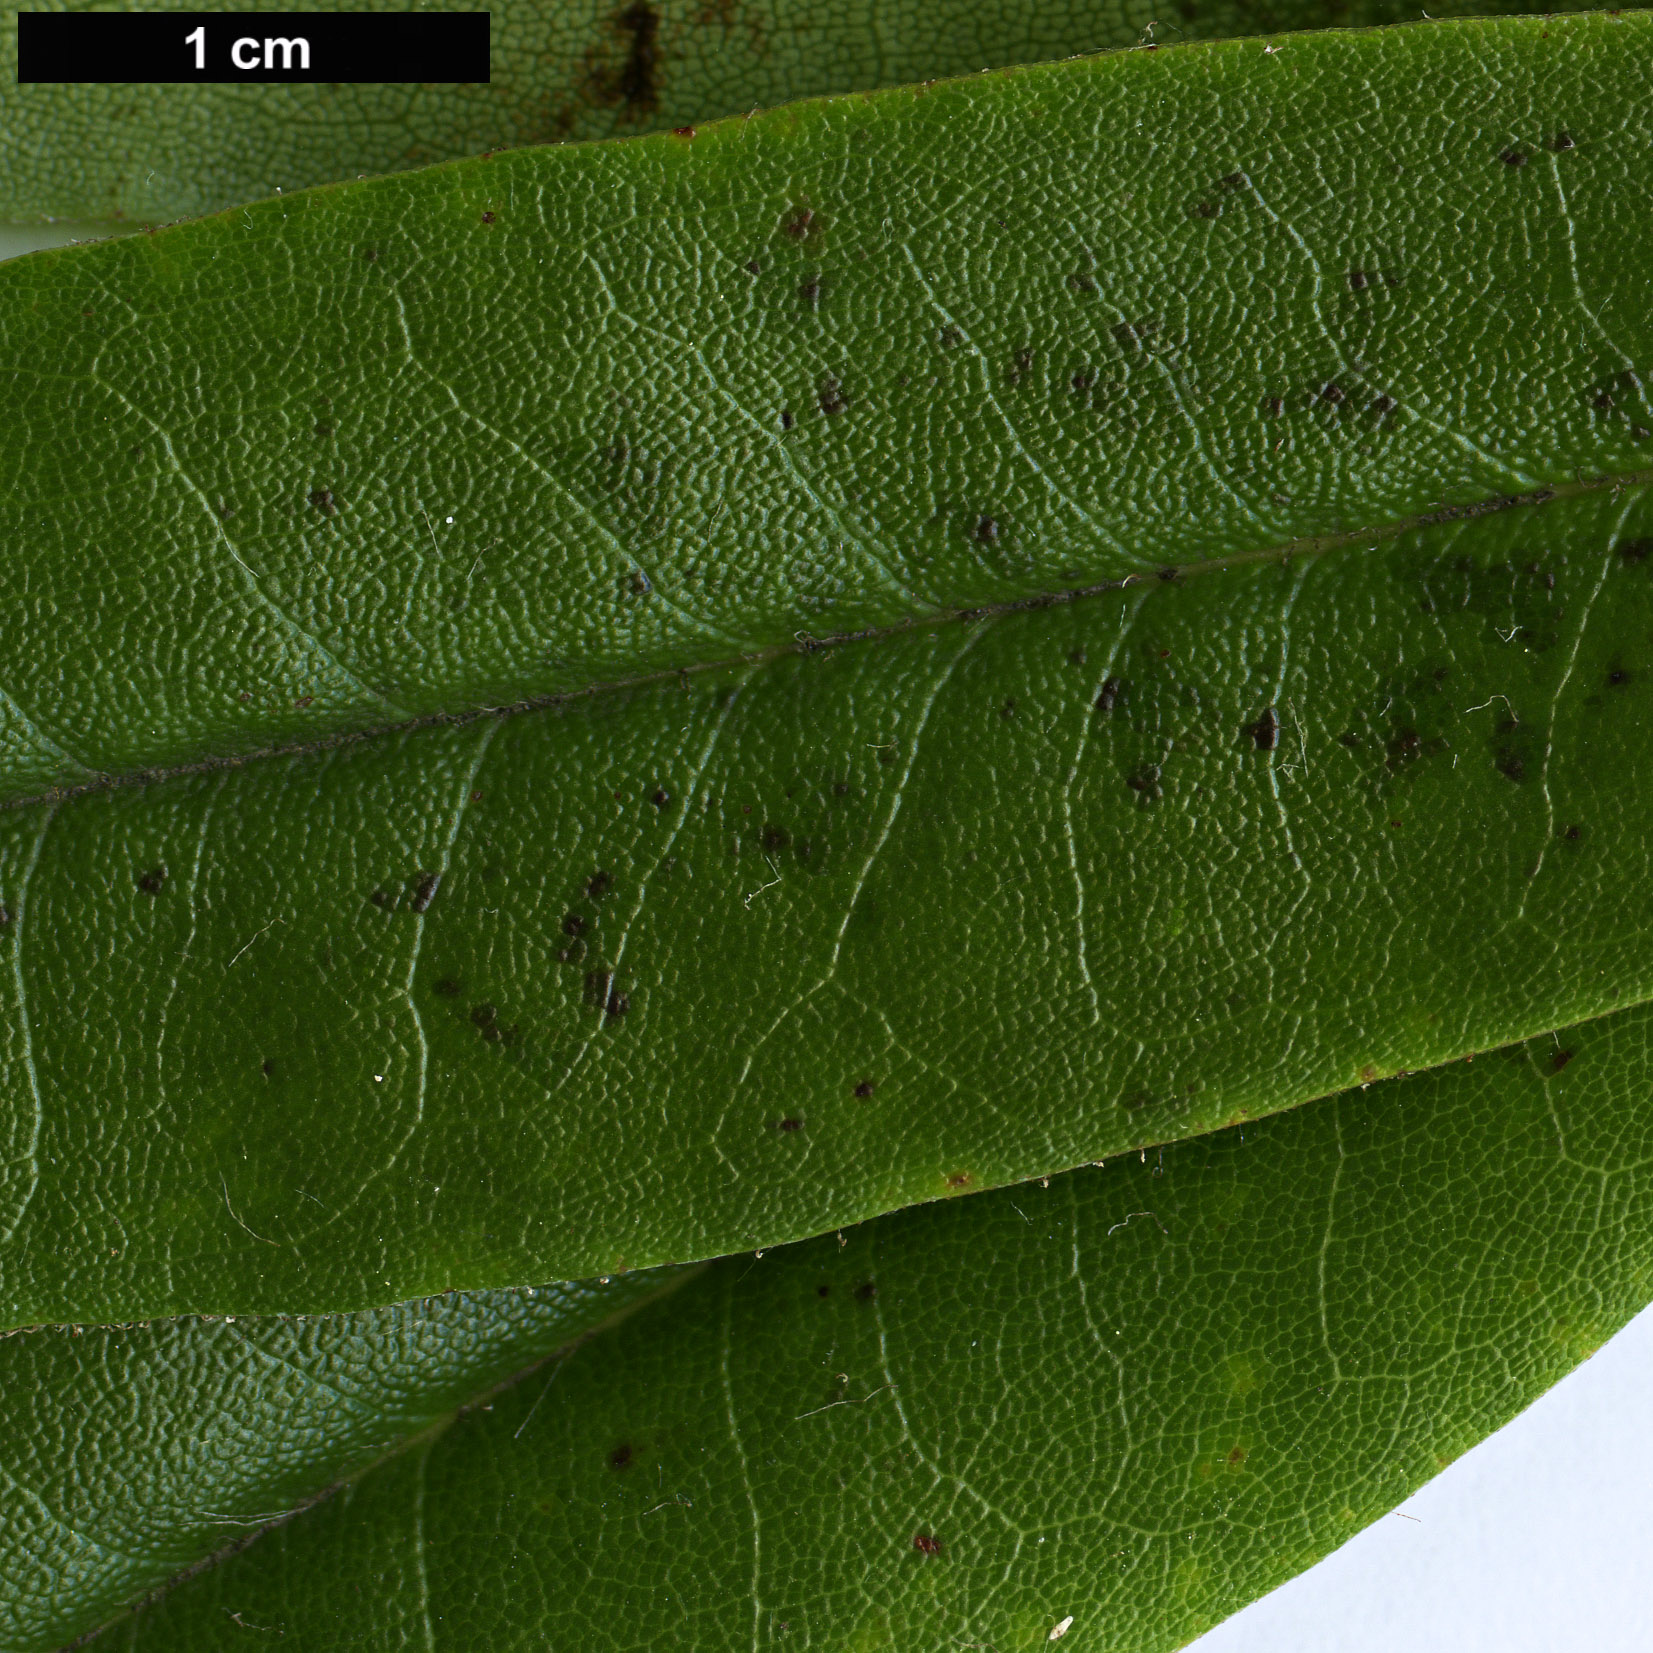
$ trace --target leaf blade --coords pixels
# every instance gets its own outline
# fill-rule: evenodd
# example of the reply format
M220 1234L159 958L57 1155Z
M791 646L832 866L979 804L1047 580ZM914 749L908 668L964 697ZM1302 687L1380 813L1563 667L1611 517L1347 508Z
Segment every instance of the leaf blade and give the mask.
M531 1381L392 1469L357 1502L315 1509L118 1628L135 1646L210 1646L226 1612L328 1647L368 1643L411 1613L436 1645L537 1646L548 1634L597 1648L742 1646L787 1631L839 1646L938 1645L955 1636L1032 1649L1067 1617L1081 1644L1147 1653L1178 1645L1335 1547L1529 1402L1645 1303L1650 1222L1645 1095L1651 1016L1640 1008L1519 1048L1343 1097L1194 1144L951 1206L923 1208L762 1259L729 1259L560 1365L550 1397Z
M1302 38L1291 49L1290 149L1271 149L1279 65L1256 44L1217 43L804 105L678 138L530 151L288 198L128 242L35 255L0 268L0 358L24 441L5 457L0 599L30 619L27 644L0 649L9 796L513 702L874 627L1402 521L1592 476L1641 475L1653 426L1634 364L1649 355L1645 314L1623 298L1648 231L1632 200L1646 21L1627 16ZM1563 121L1580 135L1564 154L1541 148ZM1236 134L1219 160L1197 134L1213 127ZM1533 164L1506 165L1512 127ZM1020 170L1014 208L997 175Z
M428 1291L593 1274L767 1247L906 1205L1038 1176L1529 1036L1648 997L1649 847L1639 821L1653 749L1644 643L1653 630L1646 487L1436 524L1383 548L1244 567L818 651L530 713L86 796L1 815L8 1095L6 1312L12 1323L367 1306Z

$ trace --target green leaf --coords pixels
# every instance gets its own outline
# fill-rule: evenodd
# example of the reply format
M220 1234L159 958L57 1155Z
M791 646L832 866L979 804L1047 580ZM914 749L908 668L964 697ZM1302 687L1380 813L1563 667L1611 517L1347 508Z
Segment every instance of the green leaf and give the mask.
M544 696L1123 577L1344 538L1363 548L1424 515L1591 478L1633 480L1653 465L1650 311L1638 299L1653 228L1639 201L1649 20L1642 14L1303 36L1142 52L800 106L677 136L524 151L263 203L151 236L32 255L0 266L0 372L10 441L0 461L0 798Z
M448 1424L456 1407L485 1405L493 1390L683 1280L683 1273L669 1271L587 1283L436 1299L353 1315L314 1319L186 1321L126 1327L53 1327L0 1341L0 1480L7 1518L0 1525L0 1646L9 1652L57 1647L148 1591L364 1473L389 1454L417 1449Z
M1069 1646L1143 1653L1172 1648L1317 1559L1399 1501L1587 1355L1647 1300L1653 1273L1653 1015L1640 1008L1548 1038L1148 1156L943 1207L908 1212L759 1259L729 1259L516 1388L117 1627L108 1644L189 1653L252 1626L311 1648L378 1646L714 1650L796 1644L863 1649L981 1645L1032 1652L1070 1618Z
M589 697L547 711L475 721L0 813L0 991L10 1131L4 1154L5 1313L10 1323L362 1307L438 1290L582 1276L771 1246L919 1201L1026 1179L1566 1025L1653 994L1653 853L1643 803L1653 788L1653 497L1595 489L1324 554L1243 566Z
M829 12L799 0L560 0L494 0L492 81L490 85L16 86L15 11L0 11L0 219L71 218L155 221L205 213L271 194L517 145L630 135L688 125L810 96L888 86L1146 42L1397 21L1417 14L1397 1L1213 0L1165 22L1148 0L1072 0L1037 6L938 0L923 7L887 0ZM1433 17L1519 11L1511 0L1476 5L1443 0ZM350 1L339 10L397 9L402 0Z

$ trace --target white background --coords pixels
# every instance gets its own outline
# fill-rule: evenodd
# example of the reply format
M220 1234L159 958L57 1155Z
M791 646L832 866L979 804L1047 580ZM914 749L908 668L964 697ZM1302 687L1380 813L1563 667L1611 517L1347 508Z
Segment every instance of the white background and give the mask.
M1193 1646L1189 1653L1653 1653L1653 1309L1648 1310L1590 1361L1503 1430L1472 1450L1406 1504L1362 1533L1317 1567L1238 1614ZM0 230L0 258L76 238L71 225Z

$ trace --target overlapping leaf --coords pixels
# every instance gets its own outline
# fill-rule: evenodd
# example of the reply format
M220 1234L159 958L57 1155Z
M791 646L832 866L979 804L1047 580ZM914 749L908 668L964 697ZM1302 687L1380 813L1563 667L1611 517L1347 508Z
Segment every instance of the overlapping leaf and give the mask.
M1145 0L1070 0L1036 7L944 0L921 9L895 0L828 9L789 0L497 0L492 6L493 78L490 85L16 86L14 10L0 10L0 220L48 218L163 221L231 207L262 196L524 144L622 136L695 124L809 96L871 89L1135 44L1411 20L1417 13L1393 0L1360 0L1330 7L1321 0L1206 0L1167 18ZM1474 6L1443 0L1435 17L1520 11L1508 0ZM348 10L396 9L401 0L349 1Z
M1073 1648L1139 1653L1174 1648L1379 1516L1583 1357L1644 1302L1653 1255L1648 1012L1638 1009L1523 1046L1110 1167L894 1217L781 1253L726 1262L204 1575L110 1634L108 1644L188 1653L256 1631L310 1648L380 1646L716 1650L776 1645L1036 1649L1064 1622ZM212 1440L279 1426L245 1403L200 1425ZM223 1330L192 1325L167 1335L218 1356ZM239 1471L225 1471L248 1514L260 1509ZM39 1334L0 1347L27 1356Z

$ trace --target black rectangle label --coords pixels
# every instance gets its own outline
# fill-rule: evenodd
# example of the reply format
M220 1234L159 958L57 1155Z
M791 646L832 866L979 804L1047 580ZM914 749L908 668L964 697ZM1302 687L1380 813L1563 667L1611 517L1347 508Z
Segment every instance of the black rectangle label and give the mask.
M490 79L490 12L446 12L174 12L62 11L18 13L18 83L138 84L331 82L336 83L487 83Z

